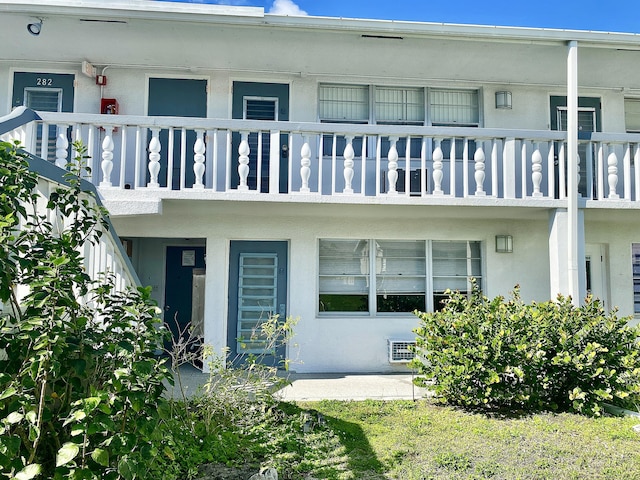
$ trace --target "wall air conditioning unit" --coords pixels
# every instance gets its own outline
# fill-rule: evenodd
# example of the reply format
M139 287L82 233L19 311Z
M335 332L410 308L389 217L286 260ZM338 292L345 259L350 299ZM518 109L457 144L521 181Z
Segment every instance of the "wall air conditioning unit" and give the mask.
M410 340L400 340L388 339L388 347L389 363L407 363L414 359L416 355L414 351L410 348L415 346L417 342Z

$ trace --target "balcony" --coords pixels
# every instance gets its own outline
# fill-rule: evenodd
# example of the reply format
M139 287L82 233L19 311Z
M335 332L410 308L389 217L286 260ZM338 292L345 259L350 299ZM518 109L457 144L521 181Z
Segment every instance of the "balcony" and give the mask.
M62 167L71 155L70 140L80 140L89 148L87 179L97 186L106 201L123 199L133 203L138 199L201 199L335 203L513 206L557 208L566 204L566 132L504 129L312 123L166 117L154 117L43 112L26 138L27 150ZM587 207L618 208L640 208L640 134L593 133L579 141L579 191Z

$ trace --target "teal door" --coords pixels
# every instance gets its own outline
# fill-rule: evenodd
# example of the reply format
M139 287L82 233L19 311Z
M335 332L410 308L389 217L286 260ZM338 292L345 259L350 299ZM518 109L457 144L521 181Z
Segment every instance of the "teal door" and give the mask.
M287 292L287 256L288 246L287 242L271 241L231 241L230 255L227 344L229 349L231 361L235 364L242 364L248 355L258 356L262 364L277 365L286 356L285 347L281 345L276 349L268 343L261 331L261 325L276 313L282 321L286 318Z
M156 78L149 78L148 116L198 117L202 118L206 117L207 107L207 81L202 79ZM161 151L159 183L163 188L167 186L167 174L169 153L172 155L171 188L175 190L180 189L181 175L181 152L182 134L181 130L174 130L174 145L172 151L168 153L168 129L160 132ZM196 135L194 131L187 131L186 140L185 187L192 187L194 182L193 161L194 152L193 151Z
M25 106L37 111L50 112L72 112L74 101L74 84L75 76L71 74L59 74L24 72L15 72L13 81L12 102L12 107ZM49 126L48 137L49 141L42 147L42 126L39 124L37 133L36 154L51 161L55 160L55 148L57 132L57 126ZM70 142L70 131L67 135Z
M166 252L165 296L164 319L176 340L180 337L178 332L187 329L192 319L194 300L194 276L204 273L205 265L205 246L168 246ZM199 325L201 331L203 326Z
M289 121L289 86L285 84L259 83L252 82L233 82L232 118L237 119L269 121ZM247 181L250 190L259 190L263 192L269 192L270 143L271 139L269 132L263 132L260 139L257 133L250 133L248 140L250 149L249 162L249 175ZM288 189L288 135L281 133L279 145L280 178L278 187L280 193L286 193ZM236 132L233 136L232 157L235 160L232 164L232 187L236 188L239 183L239 177L237 169L238 148L240 143L240 135ZM262 145L260 163L258 160L259 139ZM261 170L258 176L258 166Z

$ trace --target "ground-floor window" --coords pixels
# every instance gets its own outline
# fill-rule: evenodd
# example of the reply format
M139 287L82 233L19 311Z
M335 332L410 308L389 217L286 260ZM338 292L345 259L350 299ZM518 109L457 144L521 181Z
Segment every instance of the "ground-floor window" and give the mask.
M466 241L383 240L379 239L321 239L319 243L319 312L352 313L370 314L375 313L408 313L415 310L428 311L440 309L447 289L470 293L471 279L476 278L481 285L481 242Z

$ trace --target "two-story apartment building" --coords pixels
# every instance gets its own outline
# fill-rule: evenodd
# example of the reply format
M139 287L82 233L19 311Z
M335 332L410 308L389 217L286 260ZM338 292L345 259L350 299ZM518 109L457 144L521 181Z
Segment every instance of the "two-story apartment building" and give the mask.
M581 302L589 291L626 316L640 313L640 133L640 36L634 34L269 15L260 8L147 1L0 0L0 114L25 105L41 116L29 149L62 167L73 152L68 142L80 138L90 150L88 179L95 184L143 284L151 285L167 321L194 322L208 344L240 354L262 351L260 341L246 341L257 324L271 313L299 317L294 342L286 352L298 372L393 371L404 367L390 361L388 340L410 340L418 319L410 312L438 309L446 289L468 290L473 276L488 296L507 295L517 283L525 301L543 301L564 293Z

